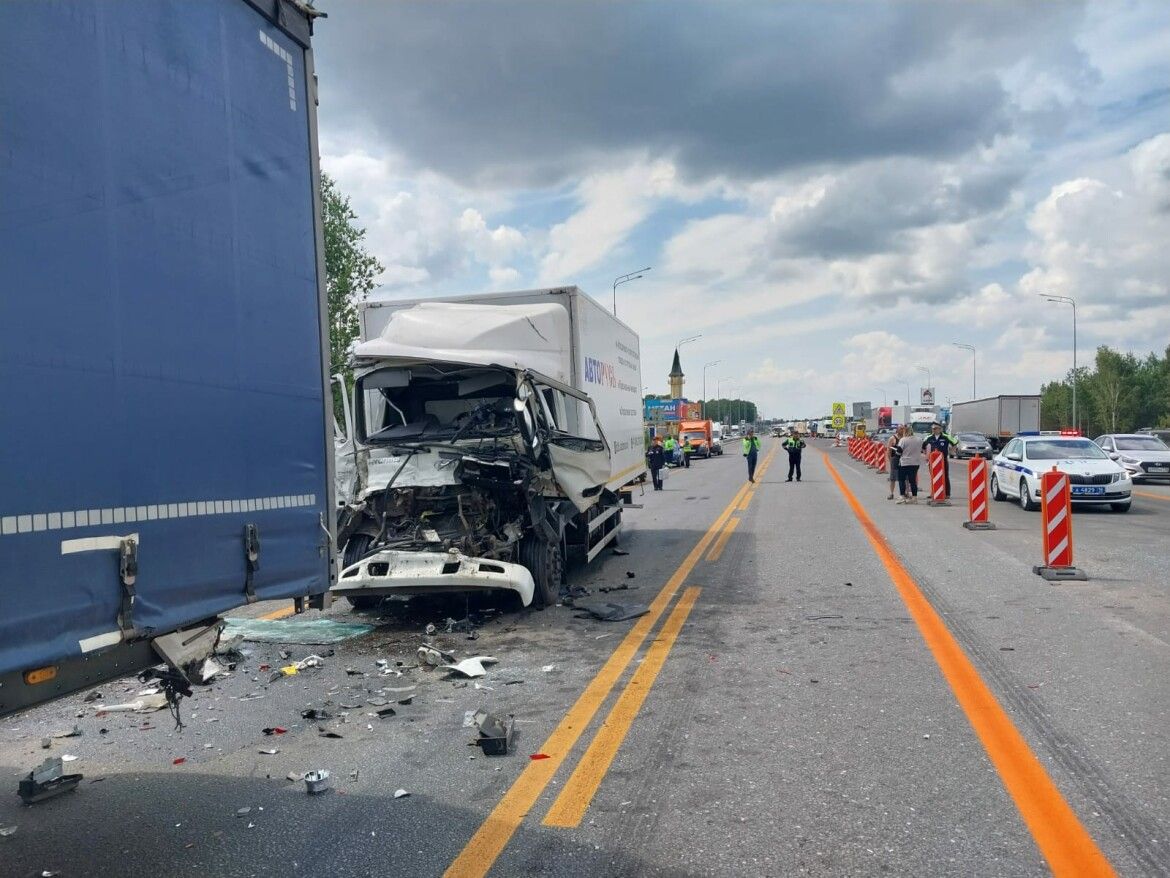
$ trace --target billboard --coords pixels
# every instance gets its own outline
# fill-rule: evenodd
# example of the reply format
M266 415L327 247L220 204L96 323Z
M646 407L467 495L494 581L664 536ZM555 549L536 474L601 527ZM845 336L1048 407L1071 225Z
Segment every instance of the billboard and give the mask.
M926 406L933 406L935 403L935 389L932 387L925 387L920 389L920 404Z
M880 428L892 426L892 407L886 406L878 407L878 427Z
M680 409L685 406L684 401L675 399L670 400L652 399L645 399L644 404L644 419L649 422L664 421L680 421Z
M854 402L852 406L853 414L853 418L858 420L867 419L873 416L872 404L869 402Z
M682 420L700 420L702 416L702 406L698 403L684 403L681 407L683 414Z

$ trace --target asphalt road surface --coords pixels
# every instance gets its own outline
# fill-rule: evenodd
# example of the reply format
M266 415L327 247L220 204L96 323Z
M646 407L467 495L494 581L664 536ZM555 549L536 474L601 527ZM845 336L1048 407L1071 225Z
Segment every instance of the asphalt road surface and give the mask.
M960 465L953 507L901 506L887 500L884 480L824 441L809 443L802 482L786 482L784 454L768 439L757 486L747 486L742 458L732 453L671 473L664 492L647 492L626 516L622 556L607 554L571 577L579 605L612 601L649 607L649 614L622 623L582 619L573 605L533 613L477 600L477 640L461 632L425 635L424 626L467 614L464 600L396 602L362 615L339 603L327 616L376 628L332 647L251 643L236 670L184 702L180 732L168 714L97 713L96 705L129 700L142 686L133 679L104 687L100 702L78 696L0 721L0 772L13 794L0 798L0 874L82 876L634 876L891 875L896 876L1167 875L1170 861L1170 487L1141 486L1129 514L1087 511L1074 514L1076 561L1090 580L1052 584L1031 573L1040 558L1039 514L993 503L994 531L968 532ZM85 778L76 792L27 808L14 795L18 778L47 755L65 754ZM474 748L465 715L480 707L516 718L513 752L490 758ZM479 681L450 680L443 671L417 666L416 648L427 641L463 657L484 654L499 659ZM320 767L332 772L333 790L315 797L288 775ZM316 653L325 665L269 682L273 669ZM300 716L311 707L333 714L321 723ZM41 741L77 725L83 735ZM285 608L267 605L248 613L281 614Z

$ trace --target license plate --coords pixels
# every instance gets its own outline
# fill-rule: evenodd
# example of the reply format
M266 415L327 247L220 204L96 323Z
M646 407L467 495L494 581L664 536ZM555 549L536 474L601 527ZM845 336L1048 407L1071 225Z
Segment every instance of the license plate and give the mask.
M1100 495L1105 493L1105 488L1102 486L1072 486L1071 491L1072 495Z
M1150 465L1148 468L1148 472L1155 473L1170 473L1170 465Z

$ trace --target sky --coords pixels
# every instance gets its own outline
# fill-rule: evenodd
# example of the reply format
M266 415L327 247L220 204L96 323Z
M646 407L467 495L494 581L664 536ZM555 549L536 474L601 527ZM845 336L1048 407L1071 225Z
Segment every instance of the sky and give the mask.
M1084 366L1102 343L1141 355L1170 345L1170 3L1161 0L1073 2L472 2L319 0L315 38L322 165L351 199L371 252L385 267L374 297L398 299L575 284L612 309L613 278L650 266L642 278L617 287L617 314L641 336L643 382L649 393L664 393L676 342L702 334L680 349L688 398L729 396L753 399L766 417L811 417L827 413L832 401L915 402L928 377L940 402L972 397L972 344L978 396L1034 392L1072 366L1072 308L1041 299L1042 292L1076 299L1079 361Z

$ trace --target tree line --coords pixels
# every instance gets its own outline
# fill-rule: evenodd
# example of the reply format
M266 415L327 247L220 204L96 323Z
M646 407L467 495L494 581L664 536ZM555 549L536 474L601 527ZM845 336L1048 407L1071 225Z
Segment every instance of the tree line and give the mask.
M1093 365L1078 368L1075 373L1077 400L1077 425L1073 424L1072 405L1073 369L1063 379L1044 384L1041 389L1041 429L1060 429L1075 426L1090 438L1106 433L1129 432L1148 427L1170 427L1170 344L1162 356L1152 352L1142 359L1129 352L1124 354L1105 346L1098 347Z

